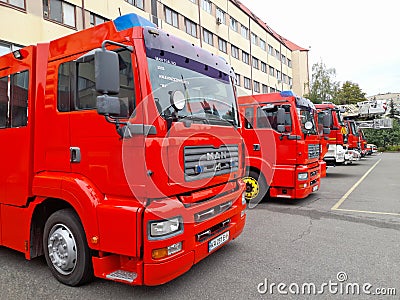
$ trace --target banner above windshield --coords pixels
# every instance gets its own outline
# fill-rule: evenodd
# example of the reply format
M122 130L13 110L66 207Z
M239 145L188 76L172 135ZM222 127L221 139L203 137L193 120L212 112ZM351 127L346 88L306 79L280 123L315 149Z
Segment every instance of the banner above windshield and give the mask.
M152 50L161 50L173 54L177 54L190 60L198 62L213 68L232 77L235 75L231 67L223 58L213 54L197 46L165 32L157 29L145 27L143 33L148 57L152 57Z

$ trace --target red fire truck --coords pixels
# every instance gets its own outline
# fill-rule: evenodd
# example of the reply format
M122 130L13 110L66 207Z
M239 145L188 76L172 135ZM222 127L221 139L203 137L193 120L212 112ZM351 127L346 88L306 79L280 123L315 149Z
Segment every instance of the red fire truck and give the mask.
M346 128L344 124L340 109L335 105L329 102L330 103L316 104L315 107L317 108L319 115L319 119L321 120L327 116L329 117L330 129L328 144L328 150L323 159L327 164L327 166L334 166L342 164L345 162L345 157L344 140L347 133Z
M283 92L239 97L239 103L241 114L244 118L242 130L242 135L246 144L248 165L247 176L244 180L246 184L246 200L257 203L268 193L270 197L291 198L303 198L319 189L320 181L320 166L319 162L321 137L317 122L317 112L312 102L307 99L298 97L290 91Z
M345 120L345 122L347 130L347 146L346 144L347 149L346 152L347 152L349 156L351 156L353 161L360 160L361 156L361 145L359 131L355 121L350 119Z
M134 285L156 285L165 283L186 272L196 263L241 234L245 223L244 174L244 145L238 131L239 117L232 79L233 71L225 61L202 49L157 29L152 23L131 13L89 29L46 43L30 46L0 57L0 154L4 158L0 181L0 245L23 252L28 260L44 254L52 274L62 283L73 286L88 282L93 276Z
M360 143L361 156L364 157L367 155L367 141L365 137L364 133L361 128L358 128L359 141Z

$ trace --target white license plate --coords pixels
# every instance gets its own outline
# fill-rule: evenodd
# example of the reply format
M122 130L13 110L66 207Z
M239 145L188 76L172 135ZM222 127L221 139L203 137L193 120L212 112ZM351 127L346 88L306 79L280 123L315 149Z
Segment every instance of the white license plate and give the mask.
M215 249L221 245L225 243L229 240L229 231L227 231L220 235L210 241L209 240L208 247L208 251L210 252Z
M318 185L314 185L316 186L313 186L312 191L314 192L318 190Z

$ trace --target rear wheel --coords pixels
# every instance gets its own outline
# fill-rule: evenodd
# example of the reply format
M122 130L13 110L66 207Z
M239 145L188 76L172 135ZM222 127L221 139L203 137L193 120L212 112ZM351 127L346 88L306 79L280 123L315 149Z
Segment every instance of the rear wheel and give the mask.
M269 188L263 175L258 173L258 172L252 170L248 172L248 176L243 178L244 183L245 182L246 186L245 197L247 201L252 203L257 204L262 201L265 196L266 196L269 189Z
M90 281L93 275L90 251L87 244L83 227L76 213L71 209L62 209L52 214L47 221L45 225L43 239L44 250L46 261L51 271L58 281L69 286L78 286Z

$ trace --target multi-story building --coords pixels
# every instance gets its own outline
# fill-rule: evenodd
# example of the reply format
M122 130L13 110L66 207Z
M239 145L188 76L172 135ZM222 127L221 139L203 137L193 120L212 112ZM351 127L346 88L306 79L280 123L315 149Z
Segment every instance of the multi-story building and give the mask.
M134 12L148 19L170 32L225 58L234 68L236 75L236 82L242 92L246 94L272 92L292 89L297 94L302 95L308 92L309 73L308 64L308 50L298 46L292 42L282 37L237 0L77 0L0 0L0 26L2 30L0 34L0 55L23 46L51 40L70 33L96 25L110 19L114 19L123 14Z

